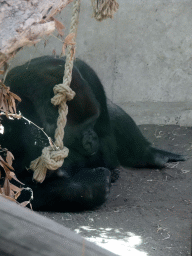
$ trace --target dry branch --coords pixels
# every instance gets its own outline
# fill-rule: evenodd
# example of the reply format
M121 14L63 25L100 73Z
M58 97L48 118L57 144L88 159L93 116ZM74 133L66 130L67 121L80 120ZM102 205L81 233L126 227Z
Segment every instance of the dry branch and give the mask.
M0 64L7 60L11 57L19 50L24 46L29 45L35 44L40 41L43 36L51 34L55 30L56 26L55 21L52 17L63 9L69 3L74 0L10 0L0 1Z

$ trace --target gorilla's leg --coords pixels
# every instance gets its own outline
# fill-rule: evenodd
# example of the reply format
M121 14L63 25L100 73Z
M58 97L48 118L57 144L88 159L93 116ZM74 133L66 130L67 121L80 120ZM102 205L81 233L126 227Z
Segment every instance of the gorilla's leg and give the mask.
M131 117L124 111L119 107L108 100L108 106L110 117L111 122L115 135L117 143L117 150L118 158L121 164L128 167L153 167L160 168L164 167L165 163L172 161L183 161L187 159L184 156L161 150L152 147L142 134L141 132Z

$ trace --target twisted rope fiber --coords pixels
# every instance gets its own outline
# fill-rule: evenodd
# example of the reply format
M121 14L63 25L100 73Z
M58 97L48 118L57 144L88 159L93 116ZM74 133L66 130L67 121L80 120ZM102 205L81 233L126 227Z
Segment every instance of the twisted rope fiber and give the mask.
M119 4L115 1L117 0L91 0L93 8L93 16L96 20L101 21L108 18L113 18L114 14L116 13L119 7Z
M42 151L42 155L33 161L32 161L30 165L30 169L34 171L33 179L39 182L43 182L46 176L47 170L52 170L52 171L56 170L63 165L64 160L68 155L69 150L63 144L64 132L64 128L66 124L67 120L68 108L66 102L74 98L75 94L70 87L69 88L72 79L72 75L73 63L75 55L75 43L74 39L76 38L77 29L79 17L80 5L80 0L75 0L74 2L71 22L70 29L70 34L74 33L73 43L67 45L67 53L66 57L65 70L63 80L63 84L58 84L53 88L54 96L51 100L52 104L58 106L58 111L59 115L57 121L57 127L55 131L55 141L56 149L51 146L45 147Z

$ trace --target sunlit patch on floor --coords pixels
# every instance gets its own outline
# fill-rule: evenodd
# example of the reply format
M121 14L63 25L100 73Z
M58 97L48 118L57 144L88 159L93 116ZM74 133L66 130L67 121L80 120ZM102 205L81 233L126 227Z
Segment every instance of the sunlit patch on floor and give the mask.
M142 237L138 236L131 232L126 232L121 228L117 229L111 228L101 228L95 229L91 227L87 226L82 226L78 229L75 229L75 233L76 232L80 234L83 233L83 236L88 240L95 243L100 246L120 256L147 256L149 255L145 252L141 251L137 248L136 247L140 246L142 243Z

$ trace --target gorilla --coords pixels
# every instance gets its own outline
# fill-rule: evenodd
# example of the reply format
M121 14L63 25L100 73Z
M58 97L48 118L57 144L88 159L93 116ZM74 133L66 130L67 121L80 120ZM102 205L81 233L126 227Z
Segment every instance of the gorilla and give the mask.
M32 180L33 172L28 169L30 162L40 156L43 148L48 145L48 141L42 131L26 121L22 119L14 121L1 116L1 121L4 126L5 130L4 134L0 136L0 145L5 148L8 148L13 154L15 158L13 165L18 179L33 190L34 198L32 204L34 210L52 210L56 211L81 210L92 209L101 205L106 199L109 193L111 181L115 180L117 175L116 168L120 165L127 167L141 167L162 168L168 161L184 161L186 157L176 154L155 148L146 140L135 123L130 116L119 107L106 98L105 92L100 80L92 68L83 61L76 59L73 66L71 88L75 91L76 95L72 101L68 102L68 109L67 124L65 128L64 145L69 148L69 155L65 160L62 167L54 172L49 171L48 175L43 183L37 183ZM5 84L11 88L11 91L21 97L22 102L17 104L17 111L40 127L43 127L45 132L53 139L58 115L58 109L51 104L51 99L53 96L53 89L54 85L62 83L65 63L65 58L61 58L49 56L36 58L31 60L25 64L14 68L9 72L6 78Z

